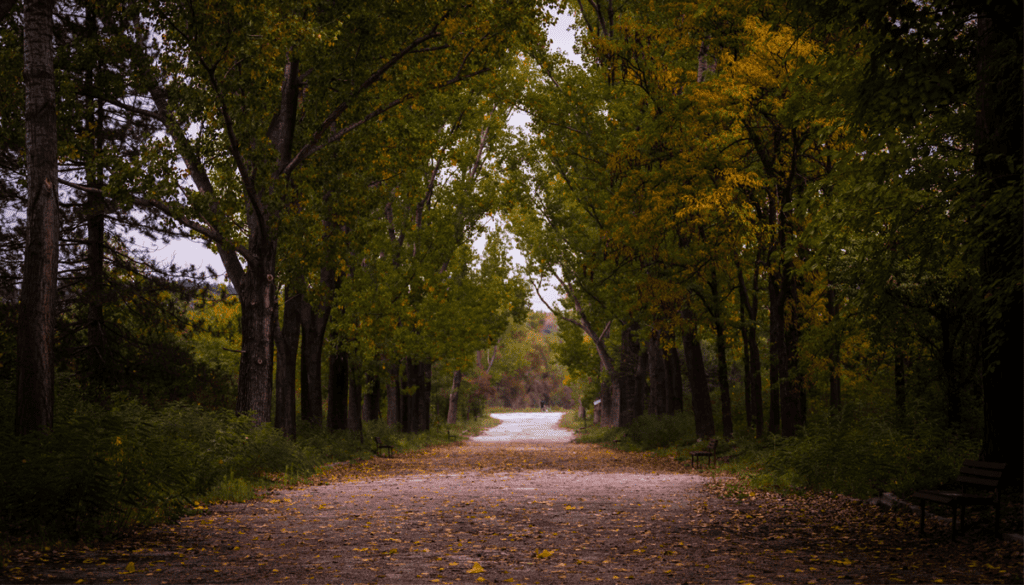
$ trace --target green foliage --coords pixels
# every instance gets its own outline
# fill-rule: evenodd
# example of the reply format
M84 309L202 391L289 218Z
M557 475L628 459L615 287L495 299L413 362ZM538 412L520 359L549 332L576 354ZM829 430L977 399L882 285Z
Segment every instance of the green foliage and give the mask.
M831 418L809 426L804 436L777 440L764 464L769 476L761 479L783 484L806 486L815 489L839 492L859 497L866 497L889 491L900 494L910 493L917 489L939 486L953 478L963 460L975 457L980 446L977 440L954 434L934 423L920 420L906 426L898 426L851 405L835 412Z
M0 436L5 446L0 456L0 536L7 538L31 538L49 541L65 538L95 539L116 536L139 525L171 521L193 509L199 502L251 500L270 480L294 483L328 462L372 457L371 436L377 436L400 451L450 443L449 437L475 433L500 422L490 417L469 420L454 426L436 425L424 434L404 435L380 421L365 421L363 435L327 431L300 424L298 441L292 442L270 425L256 425L251 418L180 402L156 410L122 396L109 410L80 400L73 408L61 409L53 431L15 438L7 428ZM70 397L74 388L64 384L64 395Z
M626 437L642 449L649 450L692 443L697 437L693 415L680 411L670 415L657 415L645 414L635 419L627 429Z
M19 437L6 434L2 437L6 447L0 455L0 466L6 471L0 479L0 524L8 535L92 537L118 534L136 525L171 520L184 512L190 503L226 477L253 477L262 472L294 468L312 468L312 458L269 426L255 426L250 419L222 411L207 411L197 406L174 403L157 412L134 401L125 401L108 410L85 403L57 421L52 432Z

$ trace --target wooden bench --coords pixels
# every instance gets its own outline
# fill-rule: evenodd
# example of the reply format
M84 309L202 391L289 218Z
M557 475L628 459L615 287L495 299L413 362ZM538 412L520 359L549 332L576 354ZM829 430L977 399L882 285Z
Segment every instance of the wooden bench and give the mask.
M921 516L920 531L923 536L925 529L925 502L932 502L952 506L952 535L954 539L957 534L957 511L960 510L960 522L962 530L967 507L980 505L993 506L995 516L995 529L998 534L1000 518L999 481L1007 464L1003 463L972 461L964 461L957 480L961 486L961 490L921 490L910 496L921 501L920 510Z
M383 456L382 452L387 451L387 457L392 458L393 456L393 446L385 444L380 441L378 437L374 436L373 439L376 445L375 452L376 456Z
M695 451L691 451L691 467L698 467L701 456L707 458L709 468L712 464L712 460L717 464L717 450L718 438L713 438L708 442L708 446L706 450Z

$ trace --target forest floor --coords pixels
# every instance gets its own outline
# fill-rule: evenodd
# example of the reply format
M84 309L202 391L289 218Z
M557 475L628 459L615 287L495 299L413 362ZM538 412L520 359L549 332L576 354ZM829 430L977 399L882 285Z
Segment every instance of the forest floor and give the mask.
M575 583L579 582L692 583L1021 583L1024 579L1021 542L1002 540L983 529L989 523L977 521L954 542L948 537L948 524L933 522L930 534L918 536L918 518L831 495L782 495L751 490L732 480L670 459L567 442L572 433L556 427L557 415L497 415L510 420L474 440L387 459L336 465L298 488L267 493L258 501L214 506L175 525L155 527L113 544L53 551L20 551L1 579L13 582L112 583Z

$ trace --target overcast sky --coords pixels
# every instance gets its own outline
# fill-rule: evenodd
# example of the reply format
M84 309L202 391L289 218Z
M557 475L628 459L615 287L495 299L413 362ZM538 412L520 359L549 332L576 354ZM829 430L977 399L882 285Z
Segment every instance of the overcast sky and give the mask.
M210 266L221 276L220 281L224 280L224 268L220 258L209 250L201 242L189 240L177 240L166 246L158 243L151 246L153 250L153 256L162 261L168 262L172 261L179 265L195 265L200 268ZM569 29L573 18L567 13L559 14L557 23L548 29L548 35L555 49L564 52L578 62L581 62L573 50L574 39L573 34ZM547 312L546 308L534 293L531 302L532 310ZM546 300L553 305L556 299L556 295L553 289L548 288L542 292ZM523 260L521 255L516 250L513 255L514 261L521 265Z

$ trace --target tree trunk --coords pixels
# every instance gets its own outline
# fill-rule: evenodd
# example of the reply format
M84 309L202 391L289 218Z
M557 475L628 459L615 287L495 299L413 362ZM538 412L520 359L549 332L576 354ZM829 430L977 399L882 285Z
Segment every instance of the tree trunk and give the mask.
M698 437L703 438L713 437L716 433L707 375L701 348L693 330L683 332L683 347L692 396L695 426ZM690 309L683 309L683 318L695 327L692 313Z
M632 334L636 327L634 323L623 324L621 335L619 367L617 374L618 382L617 386L619 396L615 397L613 387L613 403L618 405L618 413L611 414L616 421L615 426L626 427L633 422L636 410L636 402L640 396L636 378L638 346Z
M105 258L106 199L103 193L104 179L102 170L93 165L86 165L86 185L93 190L86 192L84 213L87 229L85 286L87 353L85 360L89 378L93 383L104 384L112 378L111 365L108 360L104 315L105 301ZM85 123L96 129L92 144L93 152L102 153L104 146L105 111L99 100L89 98L89 112ZM96 35L97 21L93 9L86 7L86 28L92 36ZM90 69L86 74L86 91L94 92L94 72Z
M785 347L785 299L781 290L782 286L781 277L777 272L771 275L768 280L769 306L769 348L770 358L769 369L770 395L768 433L780 434L781 407L780 406L781 386L787 375L787 353Z
M955 427L960 425L962 416L961 395L961 390L957 381L957 363L955 355L953 324L954 317L947 311L943 311L944 314L939 316L941 343L941 365L943 373L943 384L945 389L947 426Z
M366 397L363 403L363 421L374 421L380 418L381 397L382 393L380 375L375 373L372 377L371 391Z
M800 337L799 325L801 318L801 309L797 299L796 291L798 287L794 279L791 279L789 299L786 314L786 345L788 369L788 375L782 386L784 392L781 397L782 402L781 429L783 436L795 436L797 428L803 427L806 423L807 404L806 400L805 381L800 371L798 350Z
M737 264L739 291L741 310L741 319L746 362L745 367L745 388L748 392L747 398L749 411L748 416L748 425L752 419L756 438L763 437L764 429L763 418L762 369L757 331L758 298L758 288L757 267L755 267L749 292L746 286L741 267Z
M278 355L276 373L277 388L276 407L274 426L282 430L285 436L296 439L295 394L296 368L300 331L300 302L297 296L292 294L291 287L286 287L283 320L281 328L277 336Z
M1007 462L1006 480L1018 490L1024 482L1024 428L1021 424L1021 413L1024 408L1024 371L1021 364L1024 359L1024 306L1021 302L1021 285L1024 262L1020 240L1022 215L1019 183L1013 186L1020 178L1019 164L1024 156L1021 135L1023 113L1020 104L1022 42L1020 33L1021 9L1019 3L991 3L978 1L976 64L977 77L975 132L975 171L984 183L976 208L987 211L993 221L972 222L980 229L991 230L998 220L1002 225L991 234L977 239L982 242L980 274L987 315L985 338L989 347L984 355L983 402L984 424L981 455L985 460ZM1007 193L1004 204L998 204L1000 192ZM1008 49L1005 45L1012 38L1016 45Z
M24 6L24 50L26 154L26 165L28 188L27 233L18 327L15 424L15 432L19 435L52 428L54 405L54 346L57 306L58 245L60 234L57 180L57 128L52 43L53 0L26 0Z
M717 377L721 401L723 434L724 437L733 437L733 422L732 417L730 387L728 373L728 366L724 328L725 310L719 287L717 271L712 271L710 286L714 315L716 339L716 357L718 364Z
M242 306L241 314L242 352L240 360L238 398L235 411L240 414L250 412L257 423L271 423L273 340L277 324L274 320L276 297L276 287L274 281L274 259L276 255L276 245L265 241L268 249L258 256L235 286Z
M830 408L838 408L841 404L841 382L839 374L840 368L842 344L838 332L834 331L834 324L839 312L839 309L834 286L829 285L827 289L826 298L826 309L830 316L830 322L833 326L833 331L831 332L834 337L829 344L830 372L829 386L830 390Z
M349 356L343 352L335 351L329 356L328 406L327 427L329 431L345 430L350 416L348 411L349 365Z
M420 364L417 370L418 378L417 380L415 432L425 432L429 430L430 426L430 416L432 381L432 364L429 360Z
M322 427L323 411L322 370L322 355L327 323L329 318L329 309L322 306L315 310L304 295L301 295L301 314L302 332L301 349L302 353L301 370L301 394L302 418L316 428ZM343 387L340 391L347 395L347 390Z
M389 365L387 368L387 415L386 422L389 427L400 427L401 423L401 382L399 368L395 365Z
M682 367L678 349L674 346L668 350L668 358L666 361L668 382L667 389L669 393L666 402L666 414L672 414L682 410L683 404Z
M634 372L635 385L636 389L636 399L634 402L634 411L633 416L634 420L645 413L645 407L650 408L651 400L651 388L648 382L649 362L649 356L645 346L641 346L638 342L634 345L637 353L637 366Z
M360 372L362 368L358 366L359 362L351 363L351 369L347 386L348 393L347 430L354 434L362 431L362 376Z
M402 431L405 433L413 433L415 428L415 405L416 407L415 392L417 377L416 370L418 366L409 358L405 358L405 379L402 390L400 394L402 425Z
M447 420L447 425L453 425L457 423L458 407L458 396L462 378L462 374L461 369L456 369L453 376L452 388L449 397Z
M722 413L723 437L732 437L733 433L733 425L731 405L730 387L728 376L728 366L726 350L726 340L721 320L716 320L715 326L716 334L716 352L718 363L718 379Z
M652 332L651 336L646 340L648 376L651 389L650 412L656 415L666 414L668 410L666 406L669 392L668 385L667 366L664 353L658 336L656 332Z

